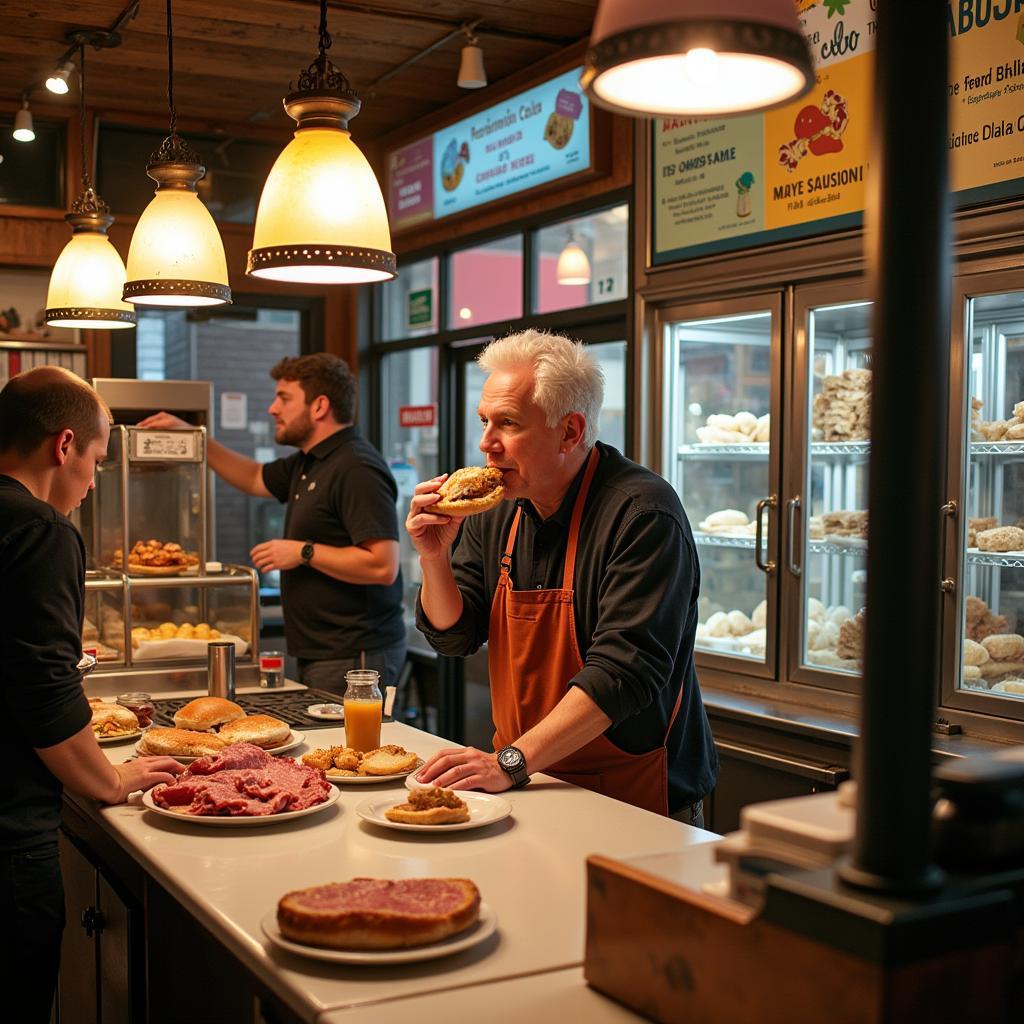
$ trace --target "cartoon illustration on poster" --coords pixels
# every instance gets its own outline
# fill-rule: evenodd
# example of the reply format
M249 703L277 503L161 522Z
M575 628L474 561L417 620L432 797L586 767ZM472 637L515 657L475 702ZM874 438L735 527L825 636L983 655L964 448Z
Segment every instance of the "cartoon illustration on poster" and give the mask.
M456 190L463 180L466 165L470 159L468 143L464 141L460 144L453 138L446 148L441 161L441 180L444 189L450 192Z

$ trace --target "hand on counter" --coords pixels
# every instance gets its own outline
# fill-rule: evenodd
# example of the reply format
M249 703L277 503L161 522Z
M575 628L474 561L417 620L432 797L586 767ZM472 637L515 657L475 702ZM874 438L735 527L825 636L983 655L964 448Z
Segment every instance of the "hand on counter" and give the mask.
M472 747L442 749L431 756L415 776L419 782L454 790L470 790L475 789L496 793L511 788L512 781L509 775L498 765L496 755L484 752Z
M421 559L432 561L444 557L454 541L462 521L461 517L431 514L429 508L441 498L437 491L449 475L443 474L432 479L417 484L405 524L411 540Z
M143 756L113 766L121 783L121 791L117 798L109 803L121 803L127 800L130 794L141 790L145 791L161 783L172 783L177 775L186 767L171 757L159 756Z
M166 412L161 412L151 415L140 421L137 425L142 428L153 429L192 429L192 426L183 420Z
M253 565L262 572L267 572L273 570L290 570L301 564L301 550L304 542L290 540L276 539L256 545L251 551L250 555Z

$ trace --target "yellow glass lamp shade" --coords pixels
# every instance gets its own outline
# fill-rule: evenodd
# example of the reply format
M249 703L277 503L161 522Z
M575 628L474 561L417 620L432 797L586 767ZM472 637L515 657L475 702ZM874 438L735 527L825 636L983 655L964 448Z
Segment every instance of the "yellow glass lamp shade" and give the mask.
M636 116L712 116L764 110L790 102L809 91L814 86L814 71L809 46L801 30L793 0L600 0L581 82L595 103L619 113Z
M563 249L558 258L556 269L556 280L559 285L585 285L591 282L591 268L589 260L583 249L574 241L570 241Z
M128 282L123 296L135 305L170 306L174 307L216 305L231 302L227 267L222 241L213 218L193 189L161 186L139 219L131 240L127 265Z
M379 184L366 158L352 140L348 131L337 127L301 127L274 164L263 189L255 223L253 248L249 254L247 273L257 277L293 283L358 284L388 280L395 276L395 265L385 204Z
M107 329L129 328L136 323L136 315L132 307L121 298L126 278L125 265L103 230L76 230L58 258L51 275L47 297L46 320L47 325L68 328Z

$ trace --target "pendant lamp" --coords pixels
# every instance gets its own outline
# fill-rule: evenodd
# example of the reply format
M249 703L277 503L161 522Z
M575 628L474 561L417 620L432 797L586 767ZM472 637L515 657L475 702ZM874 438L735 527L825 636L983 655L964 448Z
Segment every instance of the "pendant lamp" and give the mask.
M567 243L560 253L556 267L556 282L561 285L585 285L591 282L591 267L590 262L585 252L575 239L571 231Z
M136 323L136 315L132 307L121 298L126 278L125 264L107 236L107 231L114 220L108 206L93 188L89 174L90 160L86 147L85 114L86 109L85 50L80 46L80 93L79 102L82 173L82 192L75 200L65 220L72 228L72 237L60 254L51 274L46 303L45 320L48 325L65 328L117 329L128 328Z
M616 112L636 116L715 116L764 110L792 101L810 91L815 80L810 48L800 28L794 0L601 0L596 15L581 83L595 103Z
M396 276L396 258L392 251L387 215L381 189L366 158L351 139L347 124L360 110L361 103L346 78L325 55L332 42L326 23L326 0L320 0L319 55L299 76L298 88L283 99L285 110L297 123L294 137L277 159L264 186L256 218L253 247L248 254L247 275L292 283L359 284L389 280Z
M33 118L30 110L27 95L22 96L22 107L16 112L12 133L13 138L20 142L32 142L35 138Z
M157 183L156 193L136 224L129 251L124 298L136 305L186 307L226 304L232 302L223 244L213 218L197 196L197 183L206 174L200 158L176 132L176 110L173 97L173 41L171 0L166 1L168 56L168 103L170 115L170 134L150 158L146 173Z
M469 89L485 88L488 84L483 57L483 50L478 44L478 38L467 25L463 25L463 31L466 41L461 50L460 61L457 83L460 88Z

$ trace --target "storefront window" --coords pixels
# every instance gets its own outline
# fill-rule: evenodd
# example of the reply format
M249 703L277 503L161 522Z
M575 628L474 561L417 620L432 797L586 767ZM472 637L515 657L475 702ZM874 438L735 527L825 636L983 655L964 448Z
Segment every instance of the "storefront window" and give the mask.
M451 253L449 257L448 271L449 281L447 327L456 330L480 324L501 323L523 317L523 242L520 234Z
M438 284L439 260L435 257L410 264L402 264L400 275L380 288L380 324L378 336L385 342L419 337L438 333Z
M66 136L64 123L34 119L35 140L30 143L17 142L12 136L14 117L4 115L0 120L0 206L15 205L61 208L65 206L64 180Z
M543 227L534 233L533 313L545 313L626 299L628 290L628 205L623 204L606 210Z
M588 349L603 371L605 380L604 399L599 421L598 438L621 452L625 452L626 390L626 341L614 341L589 345Z

